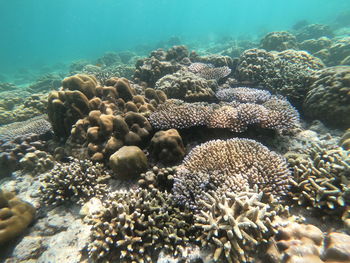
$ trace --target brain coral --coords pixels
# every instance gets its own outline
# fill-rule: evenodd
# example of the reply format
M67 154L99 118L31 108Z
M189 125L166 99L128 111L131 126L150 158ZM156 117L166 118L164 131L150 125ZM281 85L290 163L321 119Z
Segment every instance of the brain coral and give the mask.
M328 124L337 127L346 128L350 126L350 66L337 66L335 67L331 67L315 72L314 77L315 80L311 86L311 88L306 97L304 103L304 108L306 116L323 121Z
M178 72L171 74L166 75L160 79L156 82L155 89L158 90L164 91L167 96L171 98L181 99L187 101L213 101L215 98L215 92L218 86L217 82L213 80L207 80L191 72L185 71L178 71Z
M173 190L175 198L180 203L195 209L197 208L201 200L205 199L204 193L210 190L215 191L218 195L230 191L237 193L246 188L252 189L257 186L259 190L279 198L284 195L289 185L290 171L284 158L261 144L253 140L243 139L231 139L229 140L216 140L205 143L196 147L186 156L175 177Z

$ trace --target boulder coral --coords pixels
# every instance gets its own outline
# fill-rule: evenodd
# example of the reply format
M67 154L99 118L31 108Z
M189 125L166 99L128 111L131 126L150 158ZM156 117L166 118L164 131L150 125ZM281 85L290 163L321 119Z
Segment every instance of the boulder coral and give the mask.
M298 43L296 37L292 34L288 32L284 31L279 31L281 32L271 32L264 36L261 40L260 44L260 48L270 51L274 50L277 51L283 51L289 49L298 49Z
M0 246L12 240L23 232L34 219L36 211L34 207L30 204L21 200L12 193L0 190Z

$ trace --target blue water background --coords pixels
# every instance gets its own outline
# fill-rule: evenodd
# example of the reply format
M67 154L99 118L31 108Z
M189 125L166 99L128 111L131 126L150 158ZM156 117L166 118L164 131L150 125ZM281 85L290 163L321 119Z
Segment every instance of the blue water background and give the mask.
M280 0L191 0L78 0L0 0L0 74L9 75L21 70L42 68L59 63L67 63L72 60L85 58L90 59L102 55L105 51L131 50L140 45L153 45L172 36L177 36L186 41L199 40L203 43L222 36L258 38L270 31L289 29L295 22L301 19L306 19L313 23L327 23L333 20L340 11L350 9L350 0L292 0L288 1Z

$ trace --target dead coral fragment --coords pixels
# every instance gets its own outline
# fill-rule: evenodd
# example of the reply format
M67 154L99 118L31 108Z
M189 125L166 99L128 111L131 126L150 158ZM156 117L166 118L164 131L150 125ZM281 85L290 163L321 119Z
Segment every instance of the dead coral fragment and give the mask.
M268 204L261 202L263 192L258 193L251 190L236 194L231 192L227 192L220 197L214 193L208 194L207 192L205 195L207 201L201 201L206 211L201 211L201 215L195 215L195 225L201 229L203 233L196 239L202 242L202 246L209 246L214 249L213 258L215 262L252 262L253 256L257 254L258 247L264 243L267 243L267 239L275 232L271 222L276 213L270 209Z
M191 213L181 210L173 205L171 195L159 191L155 189L151 191L142 189L126 192L116 192L110 195L104 205L104 209L98 214L93 215L89 222L92 224L92 241L88 247L89 256L99 262L106 260L110 262L150 262L154 262L152 257L157 255L161 249L165 249L167 253L173 254L176 256L181 256L184 246L192 239L193 219Z
M92 197L96 197L101 198L105 195L107 186L106 186L105 181L110 178L110 174L106 170L102 164L94 164L88 160L80 160L71 158L69 163L61 163L57 162L54 168L49 173L45 174L41 180L42 185L40 189L42 193L42 197L45 203L55 205L59 204L65 201L71 200L80 204L83 203Z
M283 157L271 151L266 147L256 141L247 139L231 139L229 140L213 140L195 147L185 158L183 162L179 167L178 171L175 177L173 192L175 197L178 202L193 209L197 209L200 204L200 200L205 199L205 193L211 190L215 191L219 196L228 191L237 193L247 188L253 189L256 185L259 190L278 199L285 194L289 186L290 171L288 169L287 164Z
M3 244L11 240L22 233L33 220L35 215L35 208L31 205L23 201L16 197L13 193L7 192L0 190L0 244Z

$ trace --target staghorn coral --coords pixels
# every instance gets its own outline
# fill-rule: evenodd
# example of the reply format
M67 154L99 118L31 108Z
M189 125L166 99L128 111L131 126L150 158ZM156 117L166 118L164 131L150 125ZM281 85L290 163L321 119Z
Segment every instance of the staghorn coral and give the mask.
M298 44L295 36L292 34L288 32L284 31L279 31L281 32L271 32L266 35L261 39L260 43L260 47L268 51L274 50L279 51L283 51L289 49L298 49Z
M317 58L304 51L287 50L280 52L270 52L259 49L251 49L245 51L241 56L236 70L236 74L238 81L249 81L263 86L269 91L286 96L295 105L299 106L301 105L308 90L310 89L311 75L314 71L324 67L323 63Z
M329 148L314 144L313 146L299 153L291 152L287 153L286 156L290 165L294 171L291 181L292 185L292 198L300 205L304 205L311 209L318 208L325 213L332 213L341 214L344 210L345 206L350 204L350 164L349 153L341 148Z
M163 91L169 98L181 99L187 101L211 101L215 100L215 92L218 86L217 82L212 80L207 80L193 73L186 71L178 71L178 72L171 74L166 75L157 81L155 85L155 89Z
M0 129L0 141L8 141L16 139L18 137L24 137L32 135L44 135L53 131L50 123L47 119L47 116L43 115L39 116L35 117L25 121L12 123L7 125L1 126Z
M257 251L260 247L267 243L267 239L273 234L275 230L271 222L276 214L268 204L262 202L263 191L259 194L255 191L243 191L239 193L227 192L220 197L214 193L205 193L206 201L201 201L205 210L195 216L195 226L201 228L201 235L197 238L203 246L208 246L212 247L214 251L212 255L214 262L252 262L254 256L258 255Z
M170 100L159 107L149 117L150 122L154 128L164 129L171 128L187 128L195 126L206 126L209 128L227 128L235 132L242 132L246 130L249 125L258 125L263 128L274 129L281 132L299 127L299 114L290 104L287 100L271 95L270 99L260 105L252 103L240 103L236 102L226 105L192 103L192 104L187 103L177 100Z
M216 96L219 100L224 101L230 102L235 101L242 103L258 103L260 104L270 99L272 95L269 91L265 90L258 89L246 87L239 87L235 88L231 88L221 89L216 92Z
M339 66L335 67L331 67L320 70L314 73L313 77L315 80L311 86L309 92L308 92L303 105L305 113L307 117L320 120L330 125L337 127L346 128L350 126L350 66Z
M88 160L79 160L69 157L69 163L64 163L56 162L54 168L49 172L43 175L40 181L42 185L40 189L43 201L47 204L53 205L57 205L67 201L71 201L82 204L93 197L102 198L106 194L107 188L106 182L110 177L110 173L106 170L102 164L94 164Z
M232 139L228 140L215 140L207 142L196 147L186 156L183 162L179 167L175 178L173 192L177 202L197 210L200 200L205 199L205 192L212 190L219 195L228 191L236 193L243 190L247 187L251 189L257 186L259 190L278 199L285 194L289 186L290 172L283 157L271 151L266 147L256 141L247 139Z
M180 135L176 129L170 129L165 131L160 131L156 133L151 140L150 145L150 152L156 159L156 160L166 164L173 164L179 161L183 158L185 154L185 150L182 139Z
M0 189L0 246L12 240L23 232L34 219L35 215L35 208L30 204L21 200L12 193L4 191Z
M92 224L92 233L91 237L92 241L88 246L88 252L90 257L98 262L103 262L108 261L113 262L117 260L121 262L155 262L156 259L161 249L165 250L168 254L172 254L180 258L185 245L193 238L193 215L186 210L182 210L174 205L169 194L165 192L161 192L156 189L150 191L141 189L126 192L117 192L110 194L109 198L104 202L104 209L90 218L90 224Z
M209 80L212 79L219 81L220 79L224 78L230 74L231 73L231 69L230 68L226 66L220 67L214 67L213 65L209 64L202 63L196 62L198 63L192 63L188 68L188 70L194 73L202 78Z

